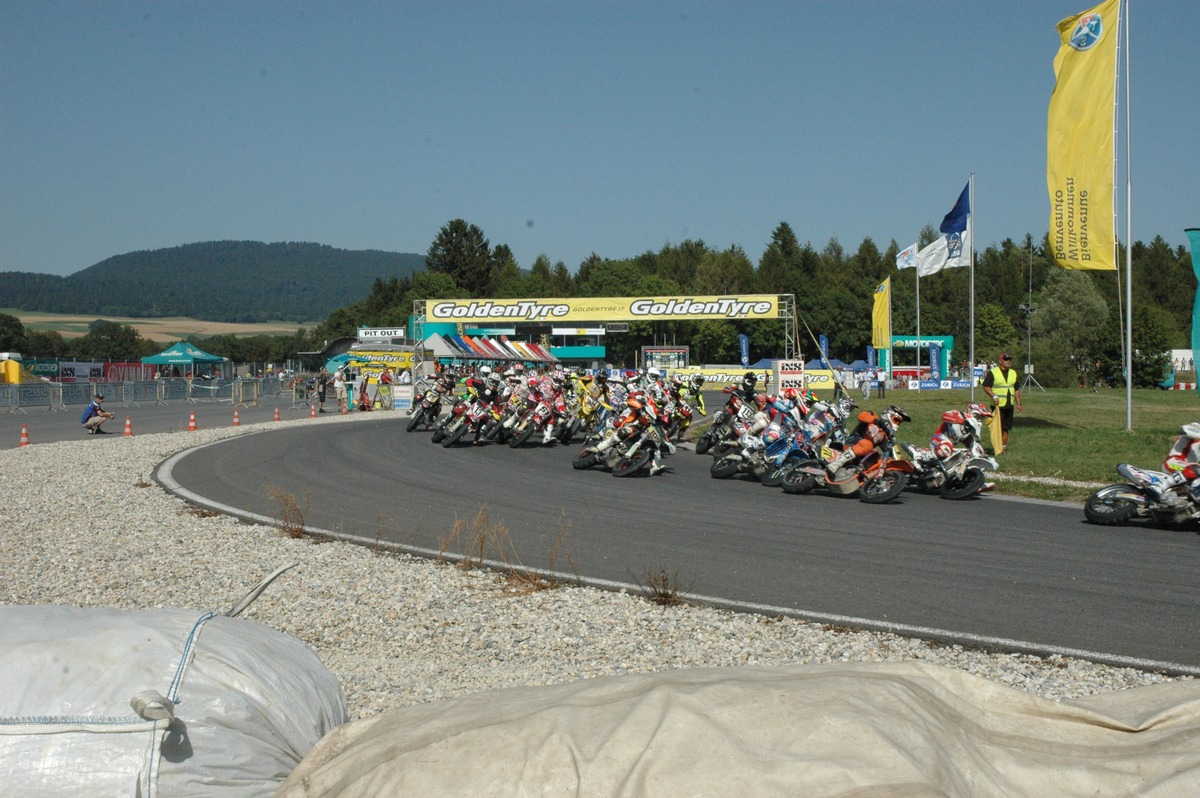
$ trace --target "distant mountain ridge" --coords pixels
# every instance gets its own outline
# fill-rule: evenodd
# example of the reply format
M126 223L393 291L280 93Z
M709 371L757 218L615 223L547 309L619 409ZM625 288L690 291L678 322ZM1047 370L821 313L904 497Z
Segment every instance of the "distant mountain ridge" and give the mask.
M343 250L320 244L295 242L217 241L116 255L70 276L0 271L0 306L29 311L137 317L187 316L203 320L228 322L305 321L323 320L331 311L369 296L375 279L406 278L425 267L425 255L367 250Z

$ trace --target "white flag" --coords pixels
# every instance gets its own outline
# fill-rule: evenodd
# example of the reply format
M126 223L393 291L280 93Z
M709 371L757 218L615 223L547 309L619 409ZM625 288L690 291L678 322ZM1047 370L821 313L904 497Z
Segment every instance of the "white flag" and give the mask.
M897 268L902 270L917 267L916 259L918 252L918 243L914 242L898 254L896 258L896 262Z
M916 255L916 267L918 276L928 276L947 268L957 268L968 264L971 243L969 229L958 232L953 232L941 235Z

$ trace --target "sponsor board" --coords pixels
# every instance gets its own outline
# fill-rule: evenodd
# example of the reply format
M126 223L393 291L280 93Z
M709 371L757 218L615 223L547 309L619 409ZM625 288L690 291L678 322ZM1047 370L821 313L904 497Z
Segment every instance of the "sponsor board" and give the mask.
M426 301L426 318L432 322L483 322L501 320L520 322L559 321L633 321L711 319L764 319L779 318L783 304L779 295L733 295L727 296L519 299L458 299Z

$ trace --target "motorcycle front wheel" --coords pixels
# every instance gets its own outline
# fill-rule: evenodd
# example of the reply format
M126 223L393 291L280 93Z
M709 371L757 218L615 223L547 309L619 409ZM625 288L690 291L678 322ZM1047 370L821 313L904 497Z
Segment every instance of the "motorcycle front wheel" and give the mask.
M710 474L713 478L720 479L727 479L733 476L737 473L740 460L733 457L724 457L714 461L710 467Z
M761 484L767 487L779 487L787 473L791 471L799 461L795 459L790 459L768 469L763 475L761 479Z
M790 494L807 494L817 487L819 478L815 474L808 473L803 469L824 467L819 461L810 459L797 462L783 477L780 484L784 491Z
M434 443L439 443L446 437L448 424L444 423L438 425L434 430L430 441Z
M585 445L574 457L572 463L573 468L579 470L585 470L591 468L597 461L597 455Z
M461 418L452 425L445 438L441 442L442 447L447 448L453 447L456 444L465 436L470 424Z
M533 434L535 426L531 419L523 426L518 428L513 438L509 441L508 445L512 448L518 448L524 445L530 438Z
M1125 523L1134 517L1138 511L1138 507L1136 503L1125 499L1115 498L1113 494L1128 492L1129 486L1121 484L1107 486L1098 490L1089 497L1084 507L1084 513L1087 520L1091 523L1110 526Z
M640 449L631 457L623 457L613 466L611 474L615 477L627 477L632 475L640 470L649 463L652 457L652 452L646 449Z
M407 432L414 432L424 419L425 412L423 407L419 407L417 411L411 416L407 424L406 429Z
M896 498L903 490L907 483L907 473L900 471L884 471L880 476L868 480L861 485L858 492L859 500L865 503L879 504L888 502Z
M943 498L954 500L965 498L978 493L985 483L985 473L979 468L966 468L961 479L949 479L940 486L940 493Z

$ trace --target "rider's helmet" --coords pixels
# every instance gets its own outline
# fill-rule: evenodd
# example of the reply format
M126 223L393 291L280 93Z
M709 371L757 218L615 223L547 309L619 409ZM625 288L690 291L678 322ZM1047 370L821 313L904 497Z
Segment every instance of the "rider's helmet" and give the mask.
M671 384L674 388L679 389L683 387L684 381L683 377L678 374L674 374L670 379Z
M535 376L531 376L528 380L528 387L532 389L537 389L539 386L539 379Z
M477 373L479 377L484 378L490 376L493 372L492 368L486 364L481 366L480 367Z
M799 399L799 391L793 387L788 387L783 390L781 394L782 399L794 402Z
M507 379L512 379L516 377L516 372L514 368L510 367L503 372L502 376Z
M602 384L606 383L608 379L608 375L606 371L602 370L596 372L594 379L598 382Z
M653 381L659 381L662 377L662 373L660 369L652 367L646 373L648 378Z
M979 403L971 403L968 408L968 413L978 419L989 418L993 416L992 410L986 405Z
M705 379L704 375L700 374L695 374L691 376L691 383L694 388L698 390L704 383Z
M844 421L849 418L853 410L859 406L853 400L848 397L842 397L834 408L831 408L832 412Z
M753 390L757 384L758 379L756 374L753 372L747 372L742 379L742 387L747 390Z
M901 423L911 421L911 418L903 409L896 405L890 405L885 411L884 418L891 426L894 431Z
M965 418L963 413L957 410L950 410L942 413L942 421L949 425L961 425L965 423Z
M1200 440L1200 423L1196 422L1191 422L1181 427L1181 434L1193 440Z
M754 401L758 411L765 411L768 405L768 397L764 395L760 394L754 397Z

